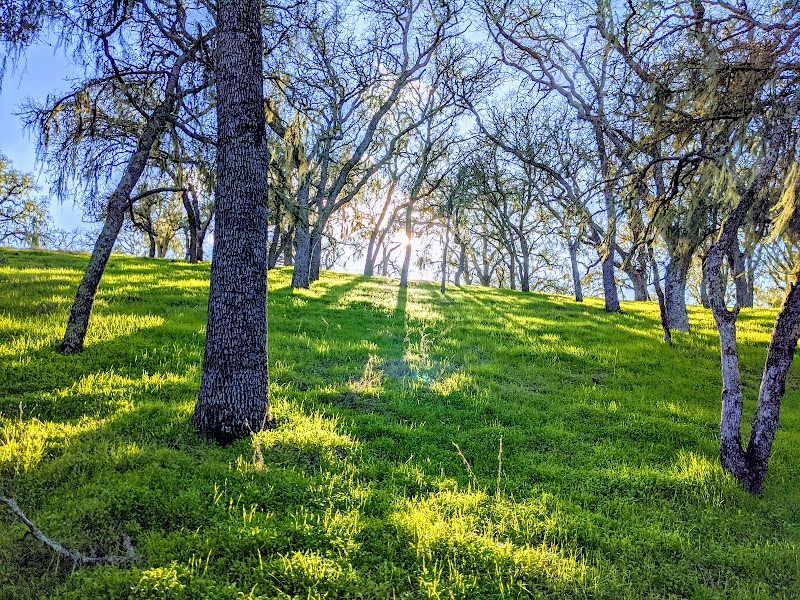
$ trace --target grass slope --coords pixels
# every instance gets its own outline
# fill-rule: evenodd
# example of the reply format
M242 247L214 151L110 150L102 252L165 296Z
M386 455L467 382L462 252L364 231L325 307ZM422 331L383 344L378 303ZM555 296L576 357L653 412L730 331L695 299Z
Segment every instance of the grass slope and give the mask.
M84 354L65 358L54 354L86 257L3 250L0 265L0 493L11 495L44 532L72 548L99 555L120 553L122 534L130 535L143 561L134 569L73 569L38 543L0 506L0 598L567 598L800 598L800 420L798 378L793 370L763 499L750 498L722 473L717 460L719 398L718 345L709 314L690 308L693 333L677 336L675 349L664 347L653 304L625 304L623 315L605 315L598 300L579 305L566 298L471 287L451 288L443 300L434 286L421 283L400 294L394 281L325 273L311 291L291 291L289 270L270 272L270 340L271 398L278 427L222 449L197 438L189 424L200 378L209 267L113 257L101 288ZM740 321L745 393L754 398L775 312L746 310Z

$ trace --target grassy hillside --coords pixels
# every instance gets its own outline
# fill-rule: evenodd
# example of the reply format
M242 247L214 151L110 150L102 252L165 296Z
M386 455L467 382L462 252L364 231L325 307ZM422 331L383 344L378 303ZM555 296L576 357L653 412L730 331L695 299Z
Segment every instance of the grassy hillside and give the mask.
M65 358L54 353L86 257L3 251L0 259L0 493L11 495L47 535L87 554L120 554L122 535L130 535L142 561L133 569L73 569L36 541L0 504L0 598L529 598L800 598L800 386L793 370L763 499L750 498L722 473L717 458L720 385L717 342L709 314L691 309L692 334L676 335L676 348L663 346L655 306L629 303L623 315L605 315L598 300L577 305L568 298L467 287L449 290L444 300L433 285L419 285L399 294L395 281L328 274L310 291L291 291L289 270L270 272L270 341L271 397L277 428L222 449L197 438L190 425L202 360L208 267L114 257L102 285L84 354ZM774 313L747 310L740 323L746 394L754 398Z

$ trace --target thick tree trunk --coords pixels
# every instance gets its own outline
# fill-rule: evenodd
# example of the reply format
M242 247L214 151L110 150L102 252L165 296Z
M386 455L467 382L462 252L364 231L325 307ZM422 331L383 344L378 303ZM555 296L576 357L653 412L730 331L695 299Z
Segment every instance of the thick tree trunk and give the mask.
M268 167L262 73L262 39L259 0L221 0L217 5L217 34L214 55L217 113L217 220L211 276L207 332L201 386L193 421L200 434L225 445L262 429L269 419L267 344L267 295Z
M407 288L412 252L412 240L413 232L412 221L414 202L410 199L406 207L405 222L405 227L406 243L404 260L401 272L400 284L400 288Z
M601 253L601 260L602 278L605 302L605 310L610 313L621 312L617 287L616 284L614 271L615 267L614 262L614 251L612 247L604 257Z
M583 298L581 281L577 258L577 252L578 242L575 240L568 243L574 292L576 302L582 302Z
M691 260L691 255L681 254L676 254L671 257L667 267L665 281L665 298L669 328L675 330L686 332L690 330L686 302L686 281Z

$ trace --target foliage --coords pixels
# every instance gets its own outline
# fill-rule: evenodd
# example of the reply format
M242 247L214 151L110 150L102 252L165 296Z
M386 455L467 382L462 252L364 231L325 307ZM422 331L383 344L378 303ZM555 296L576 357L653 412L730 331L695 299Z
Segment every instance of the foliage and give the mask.
M49 216L44 200L34 198L36 187L30 176L14 169L8 158L0 153L0 244L17 243L26 243L37 246L48 221Z
M144 562L133 569L71 569L29 537L8 513L0 513L0 588L8 598L677 598L798 598L800 425L797 372L792 372L764 497L752 498L718 467L718 344L711 316L690 308L693 333L675 333L673 349L662 345L655 305L626 303L623 314L606 315L596 299L579 306L567 298L473 287L449 288L445 300L434 285L414 285L399 295L395 281L323 273L314 290L291 290L289 270L270 271L271 403L277 427L222 449L199 439L189 424L200 379L209 266L113 257L98 296L83 356L54 355L86 256L4 251L0 252L0 491L13 496L41 530L70 547L100 554L118 553L123 533L130 535ZM775 311L745 309L739 318L744 387L756 387ZM470 476L453 444L457 444L476 478ZM498 455L502 436L502 468L498 482Z

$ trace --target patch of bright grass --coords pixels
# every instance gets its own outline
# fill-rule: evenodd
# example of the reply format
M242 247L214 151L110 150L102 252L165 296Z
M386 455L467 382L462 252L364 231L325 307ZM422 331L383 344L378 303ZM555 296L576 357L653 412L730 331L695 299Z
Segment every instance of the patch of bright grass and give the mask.
M142 559L134 568L73 569L36 541L0 505L0 598L264 598L800 598L800 416L797 372L793 368L763 498L749 498L719 468L717 456L720 385L717 338L709 313L691 308L692 333L675 335L675 349L663 346L655 305L627 303L622 315L606 315L596 299L577 305L568 298L470 287L450 288L443 299L434 285L418 284L401 294L394 281L325 273L311 290L291 291L289 270L270 271L270 338L271 400L278 427L221 449L196 437L189 423L200 380L209 267L114 256L100 289L84 354L67 357L54 354L86 256L6 251L0 253L0 493L12 496L47 535L87 554L121 554L123 535L129 535ZM754 399L775 312L753 309L742 313L739 325L745 394Z

